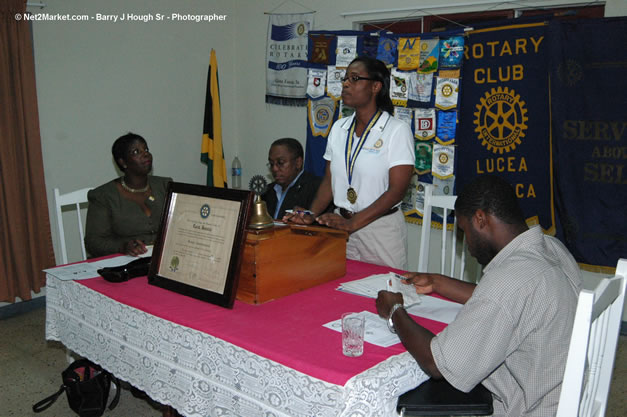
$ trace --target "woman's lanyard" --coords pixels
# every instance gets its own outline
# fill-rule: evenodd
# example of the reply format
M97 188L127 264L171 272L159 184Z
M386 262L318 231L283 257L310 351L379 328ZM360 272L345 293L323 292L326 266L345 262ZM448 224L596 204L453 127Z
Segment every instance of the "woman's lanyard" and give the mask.
M346 142L345 155L346 169L349 187L347 191L347 198L350 203L353 204L357 201L357 193L351 185L352 181L352 177L356 160L363 147L372 128L378 121L382 113L380 110L377 110L368 123L366 128L359 139L353 151L353 140L357 117L356 113L349 130Z

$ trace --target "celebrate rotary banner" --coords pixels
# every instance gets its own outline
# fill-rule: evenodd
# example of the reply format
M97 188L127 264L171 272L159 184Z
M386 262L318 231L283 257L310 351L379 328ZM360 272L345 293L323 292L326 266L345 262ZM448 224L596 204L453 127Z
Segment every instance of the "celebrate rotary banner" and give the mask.
M270 14L268 25L266 80L266 103L299 106L305 106L307 102L306 94L307 90L307 70L306 65L308 57L308 34L313 26L313 13L304 13L300 14Z

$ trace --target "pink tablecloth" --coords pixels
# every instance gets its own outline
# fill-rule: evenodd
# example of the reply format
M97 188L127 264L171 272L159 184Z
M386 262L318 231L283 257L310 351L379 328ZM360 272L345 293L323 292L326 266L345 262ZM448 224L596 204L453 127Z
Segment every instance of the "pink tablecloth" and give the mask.
M274 361L314 377L334 384L343 385L352 377L390 357L405 351L401 344L386 348L366 343L363 356L356 358L345 357L341 350L341 334L322 326L340 317L343 312L368 310L377 313L373 299L337 291L338 283L363 278L370 275L389 272L390 268L353 261L347 261L347 274L340 279L260 305L251 305L237 301L232 309L226 309L148 284L146 277L136 278L124 283L110 283L100 277L78 282L119 302L172 322L204 332ZM417 316L416 321L436 334L447 325Z

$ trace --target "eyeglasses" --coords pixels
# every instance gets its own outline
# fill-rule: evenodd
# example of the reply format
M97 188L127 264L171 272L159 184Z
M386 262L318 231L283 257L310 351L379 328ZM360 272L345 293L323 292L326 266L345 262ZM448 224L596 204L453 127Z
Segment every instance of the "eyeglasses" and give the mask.
M364 80L377 81L377 79L368 77L364 77L356 75L352 75L350 76L346 76L341 79L342 82L350 81L352 83L356 83L360 80Z
M279 169L283 168L284 166L288 164L291 160L283 160L281 159L275 162L271 161L270 161L266 164L269 169L272 169L273 166L275 166Z

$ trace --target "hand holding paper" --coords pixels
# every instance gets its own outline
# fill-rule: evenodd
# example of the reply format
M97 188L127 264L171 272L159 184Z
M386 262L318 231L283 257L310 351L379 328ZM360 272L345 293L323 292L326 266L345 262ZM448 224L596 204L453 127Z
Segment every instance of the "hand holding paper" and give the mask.
M406 284L402 281L406 278L402 276L391 272L390 271L387 281L387 290L393 292L397 292L402 294L405 308L408 308L414 305L420 304L421 302L422 295L416 293L415 289L413 285Z
M434 274L426 273L419 273L418 272L405 274L409 276L403 278L407 282L414 287L415 291L420 294L429 294L434 291Z
M450 323L455 317L462 305L457 303L428 295L420 295L415 292L416 286L400 282L406 278L392 272L385 274L376 274L360 279L343 283L339 286L338 290L354 294L368 297L376 299L379 291L383 289L393 292L401 292L403 295L403 301L405 305L410 305L411 307L407 309L410 314L446 323ZM425 277L428 281L428 274L413 274L412 281L419 275L421 283ZM421 299L421 302L417 304L412 304L408 301L415 297ZM424 291L429 290L428 286L423 284L420 288ZM399 289L396 289L395 284L399 285Z

